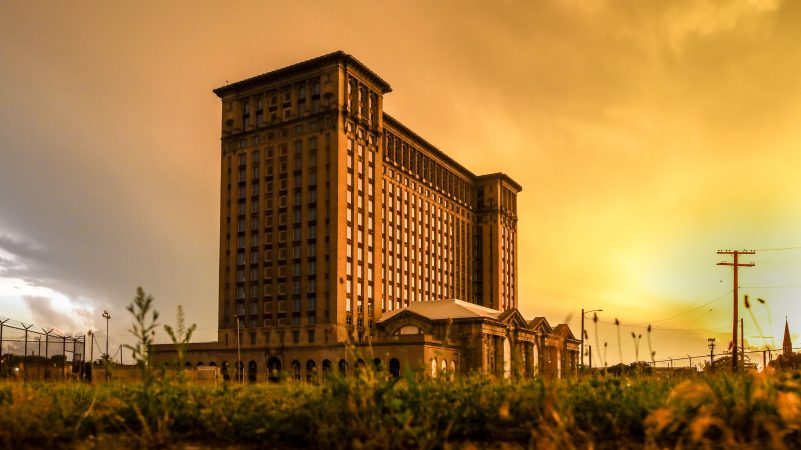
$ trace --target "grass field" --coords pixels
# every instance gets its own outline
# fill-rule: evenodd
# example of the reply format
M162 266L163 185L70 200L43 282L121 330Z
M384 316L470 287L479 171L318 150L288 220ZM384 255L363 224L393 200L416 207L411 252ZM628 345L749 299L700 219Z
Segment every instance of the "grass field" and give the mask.
M801 448L801 376L797 373L724 375L686 379L664 379L652 377L610 378L552 381L527 380L499 382L476 377L448 381L409 374L397 380L368 372L359 378L331 379L320 385L304 385L296 383L210 386L186 384L177 379L127 385L90 385L63 383L0 384L0 445L4 448L133 448L137 447L270 448L640 448Z

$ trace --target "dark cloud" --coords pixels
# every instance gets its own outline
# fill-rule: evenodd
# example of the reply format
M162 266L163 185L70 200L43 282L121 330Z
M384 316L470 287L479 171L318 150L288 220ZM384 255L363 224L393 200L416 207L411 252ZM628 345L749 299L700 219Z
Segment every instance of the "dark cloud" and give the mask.
M215 339L219 232L219 102L210 89L340 48L355 55L392 84L394 91L386 97L386 110L476 172L506 171L525 187L520 197L520 302L534 314L560 318L590 302L597 307L642 303L642 297L665 299L664 287L677 285L666 265L644 274L650 260L661 260L717 281L714 265L680 258L690 251L705 252L721 238L751 240L744 218L766 216L758 209L773 204L769 214L786 225L778 235L793 241L801 224L775 211L797 211L795 196L784 180L799 164L797 123L801 52L801 2L642 2L556 1L474 3L448 0L441 2L350 2L223 5L189 9L178 3L161 5L157 11L144 4L0 2L0 192L0 262L0 274L52 289L75 306L67 314L53 298L27 301L37 320L104 326L98 314L108 307L120 335L125 335L128 305L138 284L154 295L165 321L171 322L177 304L183 304L200 327L199 339ZM739 173L760 175L750 182L762 190L742 202ZM270 36L292 36L290 46L265 37L264 17L282 18L270 22ZM665 258L665 246L676 247L675 259ZM311 10L327 20L309 20ZM747 159L759 148L760 160Z

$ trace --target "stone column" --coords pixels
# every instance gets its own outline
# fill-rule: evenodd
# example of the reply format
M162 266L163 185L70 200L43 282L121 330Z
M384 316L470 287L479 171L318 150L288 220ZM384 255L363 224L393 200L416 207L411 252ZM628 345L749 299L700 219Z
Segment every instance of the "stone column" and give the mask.
M496 376L503 377L504 367L504 352L503 341L504 343L503 337L495 336L496 362Z

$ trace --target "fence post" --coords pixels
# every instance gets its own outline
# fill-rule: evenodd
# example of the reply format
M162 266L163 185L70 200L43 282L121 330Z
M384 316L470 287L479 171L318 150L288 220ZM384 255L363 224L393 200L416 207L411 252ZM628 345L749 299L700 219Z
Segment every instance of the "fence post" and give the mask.
M6 319L1 321L0 322L0 378L2 377L2 373L3 353L2 355L3 347L3 328L4 324L10 319Z
M62 344L62 365L61 369L62 379L66 380L66 375L65 371L66 367L66 336L62 336L63 343Z
M22 360L24 364L23 369L24 367L23 374L23 381L27 380L28 359L27 355L28 335L28 331L33 325L26 326L22 324L25 330L25 339L24 346L23 359Z
M45 375L45 379L49 381L50 369L51 369L49 359L49 338L50 334L53 330L54 329L46 330L44 328L41 330L45 331L46 342L45 349L45 354L46 352L45 358L46 366Z

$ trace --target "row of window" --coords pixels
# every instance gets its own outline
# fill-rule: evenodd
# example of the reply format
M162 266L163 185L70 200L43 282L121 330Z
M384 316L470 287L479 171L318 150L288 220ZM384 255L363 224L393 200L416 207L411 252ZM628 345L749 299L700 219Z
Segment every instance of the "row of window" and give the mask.
M315 78L294 85L272 90L249 97L240 100L242 126L245 131L255 127L261 127L265 125L265 117L267 117L270 123L277 123L280 119L287 120L304 116L308 114L316 114L320 109L320 78Z
M373 279L374 237L374 201L373 190L374 150L369 144L366 148L361 140L357 142L350 136L346 144L346 174L347 178L346 197L346 249L345 308L349 318L353 310L354 297L357 305L357 327L363 327L363 299L365 296L368 306L368 320L372 329L374 296ZM367 254L367 281L364 277L364 267L363 254ZM366 197L363 187L363 180L366 173L368 181L368 189ZM354 278L354 240L357 246L356 257L356 273ZM353 325L352 319L346 319L346 325ZM355 176L357 180L355 191L353 180ZM365 239L368 247L364 248ZM365 224L365 214L368 219ZM354 234L354 224L357 230Z
M420 150L396 134L386 131L384 135L385 160L400 169L411 173L418 179L429 184L436 189L442 190L445 194L470 207L474 207L476 192L472 183L429 156L429 152Z

